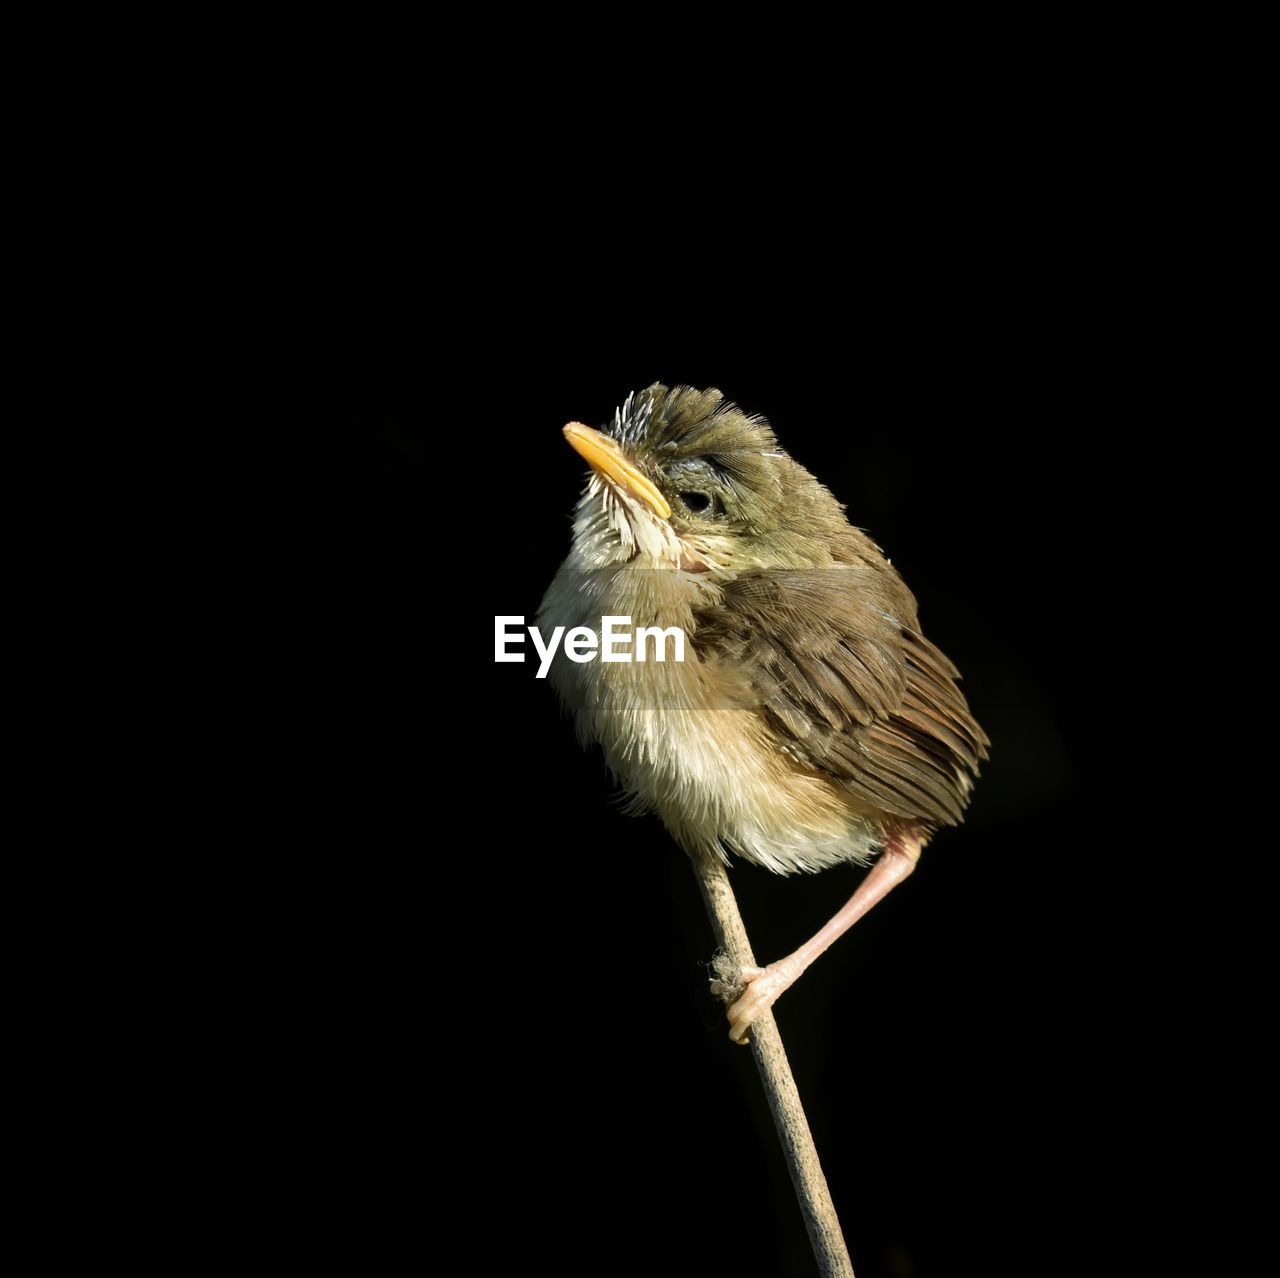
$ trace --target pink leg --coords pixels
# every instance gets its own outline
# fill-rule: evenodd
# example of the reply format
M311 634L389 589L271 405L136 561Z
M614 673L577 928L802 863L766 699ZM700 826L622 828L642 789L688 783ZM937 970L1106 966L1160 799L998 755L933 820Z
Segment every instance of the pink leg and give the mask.
M921 836L913 833L891 836L874 865L846 905L817 933L789 956L764 968L745 968L740 976L749 983L745 992L728 1010L731 1039L745 1045L751 1022L793 984L815 959L913 871L920 855Z

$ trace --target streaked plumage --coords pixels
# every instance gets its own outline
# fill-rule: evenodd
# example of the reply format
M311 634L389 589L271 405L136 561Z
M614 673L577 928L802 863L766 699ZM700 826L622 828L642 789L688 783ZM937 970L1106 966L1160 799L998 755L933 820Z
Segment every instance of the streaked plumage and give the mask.
M715 391L655 385L627 400L604 433L570 422L564 435L594 470L575 515L572 549L543 600L537 623L543 631L584 626L599 635L604 616L630 617L636 627L681 627L691 642L685 663L556 661L550 675L585 744L598 743L636 811L652 809L691 856L743 857L783 874L878 858L843 909L803 946L770 966L740 971L728 1013L731 1037L745 1043L751 1025L832 942L913 871L923 846L938 827L960 822L987 742L958 687L955 667L920 632L914 597L874 542L849 523L834 496L781 448L765 419L743 413Z
M956 668L920 632L915 600L897 572L822 484L783 451L767 422L724 401L719 391L655 385L629 398L605 431L670 503L668 521L603 476L594 473L576 511L573 548L542 603L538 626L599 626L603 615L630 615L636 625L680 625L692 644L685 664L554 663L551 678L586 743L598 743L637 810L652 808L689 852L735 853L781 873L819 870L842 861L866 863L893 833L906 829L925 841L936 828L960 822L987 741L957 685ZM681 493L712 496L711 511L696 511Z

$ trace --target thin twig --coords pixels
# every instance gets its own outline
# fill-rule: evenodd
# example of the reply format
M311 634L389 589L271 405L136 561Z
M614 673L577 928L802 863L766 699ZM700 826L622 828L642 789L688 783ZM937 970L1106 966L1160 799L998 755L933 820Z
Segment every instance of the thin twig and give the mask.
M822 1278L854 1278L850 1258L775 1019L770 1010L756 1017L750 1028L750 1043L785 1156ZM724 865L707 857L691 857L717 940L737 967L756 966L752 950Z

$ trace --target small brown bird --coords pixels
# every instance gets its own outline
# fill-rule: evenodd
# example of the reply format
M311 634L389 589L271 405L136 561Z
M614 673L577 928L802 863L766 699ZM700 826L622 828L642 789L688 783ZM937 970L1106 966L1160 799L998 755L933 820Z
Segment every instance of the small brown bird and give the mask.
M873 866L847 904L811 939L780 961L741 973L747 989L727 1012L734 1041L745 1042L748 1028L835 940L912 871L924 844L940 826L959 824L988 742L957 686L957 669L920 631L915 600L895 569L818 480L782 450L765 419L742 412L716 390L657 384L629 397L603 432L572 422L563 433L593 470L576 510L572 549L542 601L538 627L584 627L599 636L605 617L631 617L632 627L681 628L689 643L685 661L655 660L638 645L632 660L554 661L550 675L585 744L598 743L636 812L653 810L690 856L742 857L781 874L818 871L846 861Z

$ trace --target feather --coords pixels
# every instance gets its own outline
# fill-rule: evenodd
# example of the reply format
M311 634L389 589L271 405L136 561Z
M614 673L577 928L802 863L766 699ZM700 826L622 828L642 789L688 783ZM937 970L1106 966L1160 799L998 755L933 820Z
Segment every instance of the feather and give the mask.
M692 642L704 660L744 667L760 699L760 714L777 738L777 744L884 814L933 826L959 824L987 741L957 684L955 666L915 628L914 603L889 563L866 556L858 567L743 574L725 585L719 605L701 611Z

